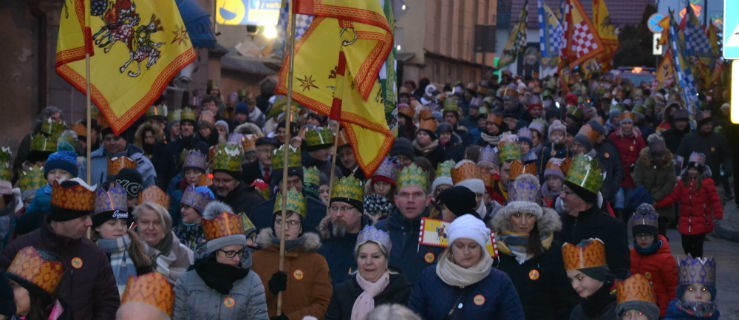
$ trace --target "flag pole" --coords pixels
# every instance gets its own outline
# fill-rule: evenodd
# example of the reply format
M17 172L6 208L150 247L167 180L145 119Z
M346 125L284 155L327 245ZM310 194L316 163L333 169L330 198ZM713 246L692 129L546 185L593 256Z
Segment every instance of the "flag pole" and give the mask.
M336 122L336 129L337 127L335 134L333 129L331 129L332 134L334 135L334 139L331 153L332 157L329 181L329 195L332 189L335 177L336 163L336 158L338 157L337 153L340 128L340 122ZM330 204L326 209L326 216L329 216L330 212ZM329 122L329 127L331 127L331 122ZM333 120L328 120L331 121Z
M294 8L290 4L289 9L288 20L289 32L287 37L289 53L287 57L289 66L288 72L287 89L287 98L284 117L286 133L283 148L283 167L281 187L281 199L275 199L282 202L281 219L280 229L282 233L280 237L280 248L279 253L278 271L283 272L284 268L285 242L284 233L286 224L288 189L287 191L288 169L288 155L291 144L291 117L293 76L294 70L295 36L295 29L296 31ZM282 315L282 291L277 293L276 315ZM288 0L283 0L283 5L288 5Z

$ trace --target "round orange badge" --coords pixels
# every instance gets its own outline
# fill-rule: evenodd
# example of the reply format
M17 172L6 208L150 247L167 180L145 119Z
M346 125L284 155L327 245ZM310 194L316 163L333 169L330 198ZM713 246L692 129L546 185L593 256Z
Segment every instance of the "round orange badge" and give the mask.
M72 268L79 269L83 267L83 261L82 259L78 257L74 257L71 261Z
M429 264L434 262L435 258L434 254L430 252L429 252L424 255L424 259L426 263L430 263Z
M302 270L298 269L293 272L293 277L297 280L302 280L304 276L304 274Z
M645 272L644 275L644 276L647 280L651 280L652 276L653 275L649 272Z
M531 280L535 281L539 279L540 278L540 274L538 270L534 269L530 271L528 275L530 279Z
M231 297L226 297L223 302L224 306L228 308L230 308L234 307L235 303L235 300Z
M473 299L473 303L478 306L480 306L484 304L485 302L485 297L481 294L477 294Z

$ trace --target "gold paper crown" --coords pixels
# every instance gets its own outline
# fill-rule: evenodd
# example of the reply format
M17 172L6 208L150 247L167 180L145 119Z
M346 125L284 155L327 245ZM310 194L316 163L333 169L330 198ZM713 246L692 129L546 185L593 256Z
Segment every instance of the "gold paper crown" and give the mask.
M289 151L288 154L288 168L292 168L301 167L301 158L300 149L288 146ZM284 155L285 145L283 145L278 148L274 150L272 158L272 168L276 170L283 168L283 159Z
M25 167L20 173L19 186L22 191L32 190L36 190L46 185L47 181L44 175L43 166L39 164Z
M256 142L258 138L258 136L254 134L247 134L243 136L242 141L242 147L244 151L244 152L255 151L256 151Z
M175 110L174 110L168 113L167 119L168 117L168 122L177 122L181 121L181 116L182 110L181 109Z
M399 104L398 107L398 114L406 116L406 117L411 119L414 117L415 113L415 111L409 106L405 104Z
M413 186L419 187L425 191L423 192L427 192L429 183L428 178L428 174L414 163L402 169L399 174L397 179L398 191L399 191L406 187Z
M31 142L30 149L31 151L48 152L48 153L55 152L57 148L57 141L42 134L34 134L31 138Z
M426 130L434 134L436 133L437 123L436 119L431 118L429 119L421 119L419 122L418 130Z
M307 186L320 186L320 172L315 165L310 167L304 167L303 170L303 184Z
M7 272L32 284L49 294L53 295L64 274L64 269L63 264L42 251L38 251L33 247L29 246L24 248L17 252L10 266L8 267Z
M139 197L138 203L139 205L147 201L155 203L160 205L166 209L169 209L170 200L169 196L158 187L155 184L146 188L140 192Z
M418 116L419 122L422 120L433 119L433 113L430 109L426 108L424 108L419 112Z
M296 213L304 219L306 218L306 205L305 200L302 194L298 192L294 189L288 190L287 198L286 209L289 213L291 211ZM281 214L282 210L282 193L278 193L275 199L275 204L273 212L275 214Z
M455 166L451 171L451 176L453 184L457 185L456 184L464 180L471 179L482 179L482 175L480 170L475 163L470 160L463 160L458 163Z
M509 180L512 181L516 179L519 176L523 174L529 174L537 176L537 167L535 163L530 163L524 164L519 160L514 160L511 164L509 175Z
M125 156L115 157L108 160L107 172L108 176L115 176L123 169L136 169L137 165L135 161Z
M171 316L173 311L174 303L174 294L172 286L162 274L157 272L153 272L141 276L129 278L121 301L121 305L133 302L141 303L153 306L167 315Z
M328 147L332 145L334 137L330 129L325 127L318 127L312 129L306 130L305 135L305 139L306 147L311 149L316 148L318 149Z
M94 209L95 199L95 192L87 188L83 185L79 184L66 188L62 187L58 182L54 181L52 186L51 201L51 206L53 207L75 211L88 212L92 213Z
M213 171L219 170L231 172L241 172L241 164L244 157L242 146L234 143L228 143L224 144L219 144L216 148L215 155L214 153L212 167Z
M190 121L194 123L196 122L197 117L194 110L188 107L186 107L181 110L180 121Z
M242 218L238 215L226 212L222 212L214 218L210 220L206 219L202 220L203 233L207 241L209 241L228 236L244 234L244 228Z
M364 198L363 191L363 187L361 181L360 181L350 174L350 176L341 178L334 182L331 192L330 199L341 198L353 200L357 201L362 204Z
M436 177L444 176L449 177L451 177L451 171L453 167L454 169L455 163L453 160L446 160L446 161L439 163L437 167L436 173Z
M517 160L521 160L521 152L520 147L516 140L517 139L509 138L514 140L507 141L501 140L498 145L499 152L498 155L501 162L505 162Z
M600 138L600 134L596 131L588 124L583 124L577 134L578 135L582 135L586 137L591 143L593 145L595 145L598 141L599 136Z
M566 181L576 185L596 194L600 191L603 181L600 167L598 163L598 160L586 155L579 155L574 158L571 165L566 174Z
M460 109L459 111L458 103L456 99L446 99L444 103L443 111L444 113L449 112L453 112L458 114L459 116Z
M9 147L3 146L0 150L0 180L10 181L12 177L11 162L12 157L12 153Z
M579 244L575 245L566 242L562 247L562 254L564 263L565 271L597 267L606 266L605 249L604 243L598 238L583 239Z
M620 304L631 301L638 302L645 302L651 304L656 305L655 295L649 281L642 275L637 273L626 279L626 280L617 282L616 286L617 292L617 303Z

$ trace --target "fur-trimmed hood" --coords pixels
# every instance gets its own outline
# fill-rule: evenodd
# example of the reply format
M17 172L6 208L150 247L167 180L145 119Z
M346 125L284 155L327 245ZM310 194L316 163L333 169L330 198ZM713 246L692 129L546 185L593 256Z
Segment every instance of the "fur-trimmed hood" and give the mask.
M249 134L253 134L259 137L263 137L264 135L263 131L256 124L248 122L246 122L234 128L234 133Z
M305 252L313 252L318 250L321 245L321 241L318 234L314 232L305 232L299 237L303 242L299 249ZM262 249L266 249L272 247L279 249L277 245L274 244L273 240L277 239L273 232L271 228L264 228L257 234L256 242Z
M652 166L650 155L650 150L648 147L642 149L639 154L637 161L639 164L648 168ZM671 164L673 160L673 154L668 150L666 150L665 156L662 163L658 167L663 168Z
M547 236L555 232L560 231L562 227L562 223L558 213L554 209L543 207L541 207L542 211L542 216L538 218L536 224L541 238L543 239ZM512 230L512 226L510 222L510 215L515 212L512 210L504 210L502 209L497 212L492 221L492 223L495 227L495 234L501 234Z

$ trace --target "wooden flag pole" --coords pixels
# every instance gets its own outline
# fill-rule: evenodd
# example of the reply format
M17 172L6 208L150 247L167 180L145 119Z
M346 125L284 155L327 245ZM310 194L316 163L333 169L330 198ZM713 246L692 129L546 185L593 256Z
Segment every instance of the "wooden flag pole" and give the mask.
M283 167L281 187L281 199L275 199L282 202L281 219L280 229L282 233L280 237L280 243L278 271L284 272L285 238L284 239L287 211L287 204L288 192L287 188L288 172L288 159L289 149L291 145L291 140L292 92L294 68L295 38L295 32L296 30L294 9L292 5L289 8L288 22L289 28L288 38L289 54L287 58L289 65L287 87L287 98L284 117L286 133L283 148L284 152L283 157ZM282 315L282 290L277 294L276 315ZM288 2L284 1L285 6Z
M336 159L338 156L337 152L338 146L338 138L340 130L340 123L337 122L337 128L335 134L333 129L330 130L334 136L334 140L331 153L332 157L329 181L329 195L332 189L335 177L336 163ZM326 216L330 216L330 203L326 209ZM329 129L331 126L329 121L329 123ZM328 120L331 121L333 120Z

